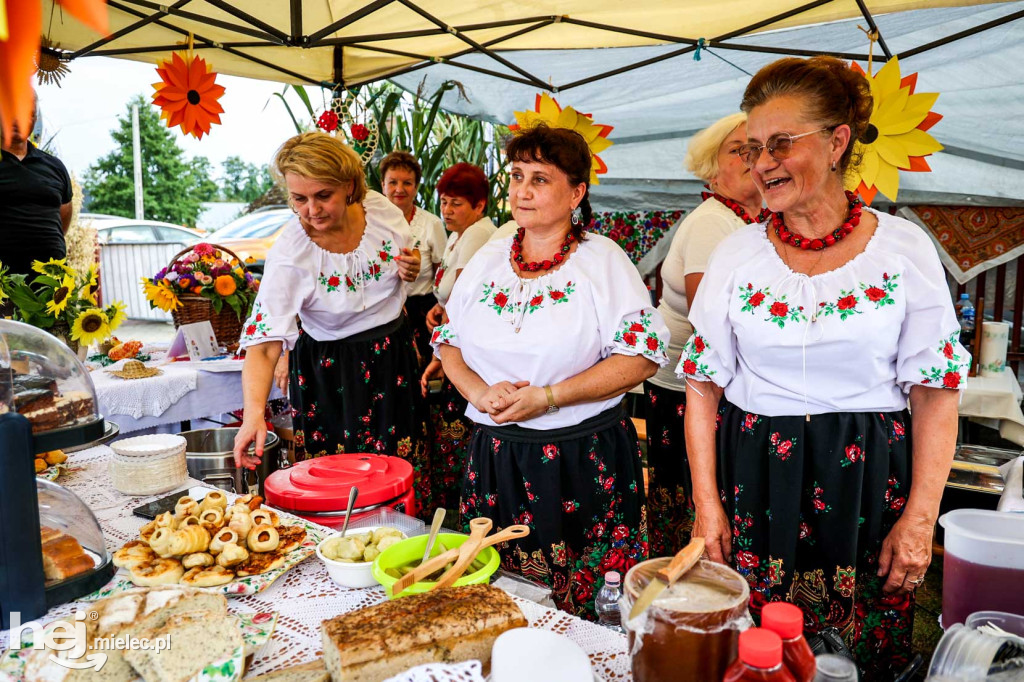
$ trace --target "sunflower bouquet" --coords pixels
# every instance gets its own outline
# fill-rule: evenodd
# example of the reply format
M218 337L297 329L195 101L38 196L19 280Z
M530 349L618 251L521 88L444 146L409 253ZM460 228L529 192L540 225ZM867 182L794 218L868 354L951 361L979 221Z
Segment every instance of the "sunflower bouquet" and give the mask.
M8 274L7 268L0 262L0 308L7 317L47 330L60 337L76 352L80 344L86 346L106 341L127 317L124 303L116 301L105 307L99 305L97 298L98 276L96 264L90 264L86 272L81 273L67 265L66 259L51 259L46 262L35 260L31 267L34 274Z

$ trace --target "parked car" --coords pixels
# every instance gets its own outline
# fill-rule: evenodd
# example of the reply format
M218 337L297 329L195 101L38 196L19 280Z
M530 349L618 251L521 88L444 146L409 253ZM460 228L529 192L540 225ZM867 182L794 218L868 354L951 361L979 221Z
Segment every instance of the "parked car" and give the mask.
M158 242L177 242L186 245L197 243L203 239L202 235L197 231L166 222L117 218L108 218L98 219L94 217L94 225L97 229L99 244L135 242L149 243Z
M228 248L243 259L252 258L253 262L247 264L247 268L254 273L262 274L267 253L285 226L295 216L289 208L265 208L238 218L206 237L205 241Z

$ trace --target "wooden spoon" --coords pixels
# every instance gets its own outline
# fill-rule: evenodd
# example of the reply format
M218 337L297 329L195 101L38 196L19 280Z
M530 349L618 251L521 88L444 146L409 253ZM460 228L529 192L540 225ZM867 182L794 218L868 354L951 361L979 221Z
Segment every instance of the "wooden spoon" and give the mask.
M657 572L639 596L630 611L629 620L633 619L649 607L652 602L667 588L675 582L699 560L704 550L705 544L704 539L699 537L691 540L689 544L677 553L666 567Z

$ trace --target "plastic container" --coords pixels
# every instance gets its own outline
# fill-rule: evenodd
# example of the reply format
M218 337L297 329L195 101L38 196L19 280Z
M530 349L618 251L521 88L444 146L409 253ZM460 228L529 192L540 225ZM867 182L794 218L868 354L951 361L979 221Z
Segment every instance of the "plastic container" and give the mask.
M113 487L123 494L135 496L155 495L173 490L184 484L188 476L185 439L171 434L153 434L116 441L109 446L115 452L107 464Z
M816 664L814 655L803 634L803 613L799 607L785 602L771 602L762 608L762 627L779 635L783 641L783 663L797 682L812 682L816 672Z
M942 624L944 628L963 622L972 613L978 611L995 610L1024 616L1024 536L1024 514L1020 514L972 509L958 509L942 515L939 521L945 531L944 543Z
M782 638L772 631L761 628L751 628L741 633L739 637L738 658L729 667L723 677L723 682L794 682L794 678L783 664L783 645Z
M976 322L976 313L975 308L968 294L963 292L955 305L956 316L961 328L961 342L965 347L969 345L973 342Z
M858 682L858 671L855 663L846 657L835 654L823 654L816 657L816 672L813 682Z
M413 491L413 467L409 462L398 457L370 454L340 454L302 461L291 467L274 472L264 482L266 503L312 522L338 529L344 524L349 492L354 485L359 492L352 515L353 523L384 507L389 507L414 517L418 511Z
M1009 633L1024 638L1024 616L998 611L980 611L972 614L967 618L964 624L968 629L977 629L986 625L993 625Z
M632 674L637 682L661 682L665 680L720 680L731 661L736 657L739 633L752 625L747 609L750 590L745 579L729 567L702 559L637 618L628 621L629 611L639 595L657 571L667 566L672 559L664 557L639 563L626 574L620 611L623 615L631 659ZM693 599L703 589L712 593L704 599Z
M354 588L372 587L378 584L373 574L373 561L353 563L338 561L327 558L323 553L323 548L327 543L340 537L345 537L375 530L381 526L372 526L355 529L350 527L343 536L336 534L327 537L317 545L316 554L325 567L329 575L334 582L345 587Z
M604 573L604 583L595 600L595 606L600 624L617 630L621 632L621 619L619 602L621 597L621 578L619 573L614 571Z
M386 573L386 569L403 567L421 559L426 548L428 536L420 535L403 541L389 547L377 557L373 564L373 577L384 587L389 599L393 599L392 588L397 580ZM476 558L485 563L485 567L473 573L467 572L454 582L454 586L489 583L490 577L499 569L500 555L494 547L485 547ZM442 544L449 550L459 547L468 539L467 535L448 533L439 533L436 542ZM432 581L422 581L413 584L397 596L400 597L428 592L437 584ZM439 548L435 545L435 557Z
M1004 673L1008 675L997 679L1024 679L1024 647L1017 638L992 636L957 623L949 628L937 645L929 667L928 680L934 677L946 680L968 681L989 679L989 675Z

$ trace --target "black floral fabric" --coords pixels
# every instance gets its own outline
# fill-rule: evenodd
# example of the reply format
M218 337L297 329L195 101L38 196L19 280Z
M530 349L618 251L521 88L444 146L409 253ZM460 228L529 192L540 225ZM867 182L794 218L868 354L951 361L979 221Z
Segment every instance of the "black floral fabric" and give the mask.
M493 520L496 529L519 523L529 526L531 533L519 541L499 544L503 568L551 586L557 607L590 620L596 620L594 601L608 571L618 571L622 576L635 564L649 557L641 459L635 427L619 406L570 428L547 431L530 430L516 425L497 427L478 425L471 442L469 460L464 477L461 514L468 533L468 521L483 515Z
M751 612L757 619L765 603L782 599L798 605L804 611L806 631L813 632L832 625L840 631L870 679L887 679L889 669L905 666L911 647L914 595L894 596L881 592L885 579L876 575L882 542L902 513L911 485L911 432L909 412L831 414L770 417L747 412L723 400L718 438L719 490L733 529L733 564L751 586Z
M425 404L420 394L419 377L410 326L404 316L380 329L383 333L376 337L371 329L351 339L319 341L302 332L290 357L290 398L295 429L294 434L297 459L344 453L367 452L398 456L413 463L415 496L421 516L433 514L430 489L432 473L429 464L428 418Z
M647 454L648 474L647 507L649 518L650 552L652 557L673 555L689 543L694 519L691 478L685 443L685 417L686 393L658 386L650 382L644 382L644 390L646 398L645 413L647 432Z
M429 411L431 431L430 452L430 465L433 473L432 490L434 507L445 507L451 513L458 513L462 481L475 424L465 416L467 402L449 380L444 378L440 392L428 394Z
M431 292L427 294L407 296L405 308L413 335L414 344L417 350L421 366L425 366L430 360L432 356L432 350L430 344L430 334L427 329L426 322L426 316L438 301Z

